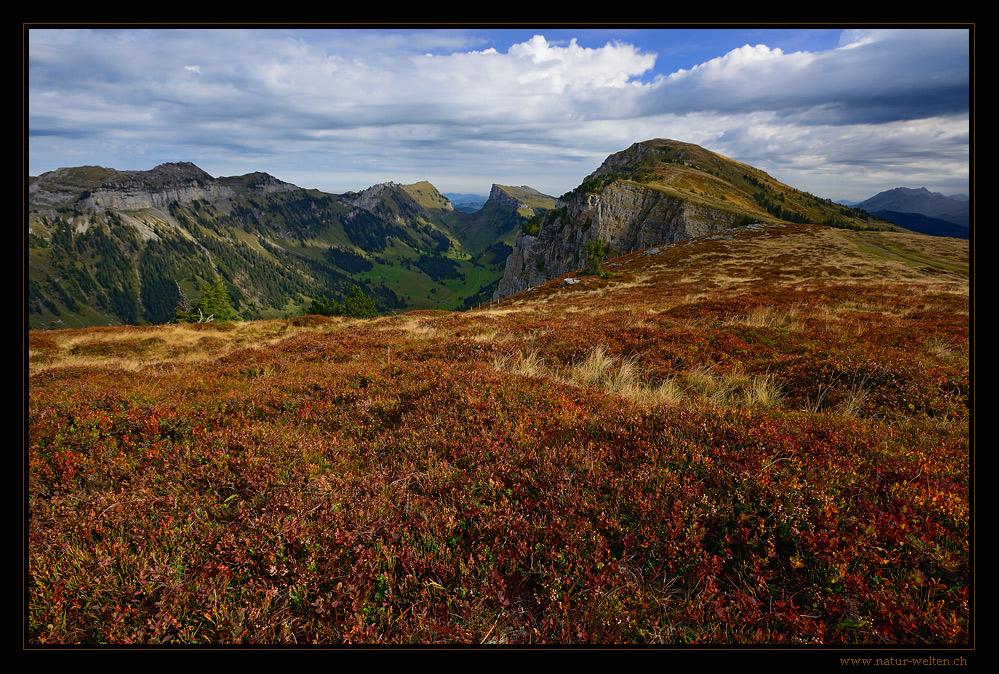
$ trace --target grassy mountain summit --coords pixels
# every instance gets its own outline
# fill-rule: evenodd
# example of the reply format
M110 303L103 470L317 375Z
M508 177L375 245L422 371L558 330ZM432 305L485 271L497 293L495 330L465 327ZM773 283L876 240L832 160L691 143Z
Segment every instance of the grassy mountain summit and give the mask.
M871 218L868 214L807 193L779 182L761 170L689 143L666 139L657 139L634 144L628 149L611 156L574 191L592 194L614 180L627 180L647 185L661 192L723 210L732 211L764 222L777 221L807 222L865 229L895 229L889 225Z
M423 181L402 187L420 206L429 210L435 210L446 212L453 210L451 203L428 181Z
M616 255L756 222L791 222L823 224L841 228L897 230L895 226L880 221L859 210L849 208L784 185L762 171L691 144L673 140L658 139L638 143L609 157L575 189L560 198L554 208L525 222L493 298L498 300L581 266L586 247L596 240L607 245Z
M660 245L603 261L612 276L558 277L494 306L465 312L418 311L366 320L312 316L224 324L33 331L29 334L27 628L30 643L388 643L755 644L812 646L968 645L971 638L969 419L969 242L888 231L859 231L793 223L757 223Z

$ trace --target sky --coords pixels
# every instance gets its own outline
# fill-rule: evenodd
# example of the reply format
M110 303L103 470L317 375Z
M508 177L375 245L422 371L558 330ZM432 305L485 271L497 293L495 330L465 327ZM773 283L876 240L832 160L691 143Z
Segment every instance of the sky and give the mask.
M405 184L427 179L443 192L487 194L492 184L531 186L555 197L573 189L609 155L646 139L667 138L693 143L761 169L782 182L825 198L858 201L895 187L924 187L947 194L970 192L972 34L967 26L887 29L823 27L657 28L334 28L52 28L26 26L27 169L33 176L65 166L96 165L125 170L147 170L167 161L191 161L215 177L263 171L292 184L338 194L389 181Z

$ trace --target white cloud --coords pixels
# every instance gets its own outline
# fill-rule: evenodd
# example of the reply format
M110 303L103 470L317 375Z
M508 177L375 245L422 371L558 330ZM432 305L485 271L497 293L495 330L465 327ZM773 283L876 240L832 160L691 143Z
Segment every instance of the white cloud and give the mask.
M828 168L848 154L883 168L871 149L893 153L903 173L905 158L931 149L940 156L960 147L967 154L968 31L844 31L837 48L812 53L750 43L668 76L653 76L657 54L620 41L586 48L576 39L555 43L540 34L497 50L474 31L304 31L231 29L130 31L32 30L29 36L29 166L47 170L69 163L62 155L89 156L86 163L116 164L115 153L127 146L133 168L138 158L210 159L217 165L275 172L285 166L313 176L325 167L342 175L383 170L384 179L397 179L395 171L419 172L422 166L462 166L448 175L512 176L510 167L552 170L545 189L570 190L607 155L646 138L669 137L705 145L741 160L786 168L792 155ZM807 178L804 160L794 165L795 177Z
M669 80L676 81L695 76L700 76L710 80L730 80L738 76L747 69L768 61L784 56L783 51L778 48L773 49L761 44L754 47L748 44L733 50L724 55L695 66L689 70L681 69L669 76Z

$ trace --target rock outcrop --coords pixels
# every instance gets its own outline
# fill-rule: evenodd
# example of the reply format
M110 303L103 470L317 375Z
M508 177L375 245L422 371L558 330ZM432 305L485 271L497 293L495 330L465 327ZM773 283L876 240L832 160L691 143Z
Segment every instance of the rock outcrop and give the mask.
M339 200L351 207L376 214L400 225L404 224L411 218L415 217L430 221L454 210L449 200L445 197L430 183L426 181L405 185L389 181L375 185L359 192L348 192L340 195Z
M86 198L81 200L81 205L87 210L112 210L125 211L155 208L167 208L171 202L188 203L198 200L216 201L231 198L235 195L230 187L213 183L201 186L196 184L171 186L157 191L150 191L142 188L132 189L125 188L99 189L92 192Z
M540 204L541 208L550 208L554 200L550 197L533 188L526 186L513 187L493 184L490 193L487 203L491 203L501 206L514 209L529 208L537 208Z
M390 182L380 183L367 188L358 192L352 192L348 191L340 196L342 201L356 208L370 211L381 205L386 196L394 192L401 192L402 185L389 181Z
M253 173L243 176L217 179L190 162L165 163L147 171L123 171L98 167L61 168L40 176L29 184L29 200L36 204L54 206L74 202L80 209L92 211L134 211L154 208L165 209L173 202L185 204L198 200L213 202L231 199L238 192L271 193L301 189L264 173Z
M739 217L736 213L712 208L673 196L645 185L619 180L606 185L600 193L574 193L567 202L559 201L535 235L522 231L517 235L503 275L494 294L494 300L518 293L582 266L584 248L590 240L599 239L609 245L614 256L657 245L666 244L727 229L735 224Z

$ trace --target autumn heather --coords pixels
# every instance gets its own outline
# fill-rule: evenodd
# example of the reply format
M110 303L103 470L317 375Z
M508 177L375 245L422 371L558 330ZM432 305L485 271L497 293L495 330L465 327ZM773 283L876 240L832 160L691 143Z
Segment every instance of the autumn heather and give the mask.
M28 638L31 643L338 644L351 643L964 644L969 637L969 322L967 248L925 245L925 237L885 232L870 240L847 230L784 223L612 259L613 278L585 277L575 287L553 282L495 307L461 313L421 312L370 319L311 317L238 323L29 333L28 461ZM636 397L627 392L668 386L672 395Z

